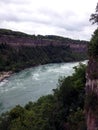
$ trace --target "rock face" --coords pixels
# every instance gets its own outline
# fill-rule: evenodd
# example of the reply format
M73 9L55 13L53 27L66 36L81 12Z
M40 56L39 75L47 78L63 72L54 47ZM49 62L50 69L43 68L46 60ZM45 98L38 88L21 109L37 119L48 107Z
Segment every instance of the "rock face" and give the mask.
M32 47L39 46L47 46L51 45L56 46L69 46L73 52L87 52L87 46L88 42L86 41L75 40L71 39L58 36L50 35L43 36L41 35L36 36L34 35L29 35L24 33L12 31L13 30L0 29L0 44L2 43L6 43L16 47L17 46L28 46Z
M98 57L97 56L95 57L91 57L89 60L87 69L86 78L87 79L86 82L86 101L85 105L86 115L87 126L87 130L98 130L98 59L97 61Z

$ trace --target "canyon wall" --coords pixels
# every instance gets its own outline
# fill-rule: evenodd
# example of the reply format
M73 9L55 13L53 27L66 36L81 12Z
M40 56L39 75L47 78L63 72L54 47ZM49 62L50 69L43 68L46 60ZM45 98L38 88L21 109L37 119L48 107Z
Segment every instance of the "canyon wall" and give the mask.
M48 35L44 36L40 35L34 36L36 35L29 35L21 32L17 32L10 30L4 29L0 29L0 44L5 43L10 44L10 45L15 47L18 46L29 46L33 47L40 46L51 46L49 45L56 46L66 46L70 47L72 51L77 52L85 52L87 51L87 47L88 41L76 40L74 40L72 39L59 36L52 35Z
M98 130L98 56L94 57L90 57L88 64L86 75L86 99L85 104L86 116L87 126L87 130Z

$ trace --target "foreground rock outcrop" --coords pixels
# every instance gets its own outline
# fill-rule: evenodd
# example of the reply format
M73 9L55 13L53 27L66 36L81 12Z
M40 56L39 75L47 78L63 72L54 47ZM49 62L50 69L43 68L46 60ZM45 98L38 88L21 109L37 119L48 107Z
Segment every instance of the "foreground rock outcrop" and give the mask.
M87 130L98 130L98 29L96 29L88 47L89 60L87 68L86 77L86 99L85 103L86 117L87 126Z
M93 58L90 58L88 64L87 72L86 77L87 81L86 79L86 101L85 105L86 113L87 126L87 130L98 130L98 63L97 59Z

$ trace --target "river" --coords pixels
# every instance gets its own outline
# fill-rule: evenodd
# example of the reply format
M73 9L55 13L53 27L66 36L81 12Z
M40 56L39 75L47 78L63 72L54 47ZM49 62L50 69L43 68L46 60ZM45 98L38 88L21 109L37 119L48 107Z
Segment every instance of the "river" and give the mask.
M58 79L62 76L67 76L72 75L73 71L74 73L73 67L78 65L80 63L78 62L74 62L70 63L66 63L52 64L42 65L35 67L27 69L24 70L18 73L13 74L12 76L0 83L0 113L4 112L11 109L11 108L15 107L15 105L19 104L24 106L24 105L30 101L35 101L40 97L44 95L46 95L52 93L52 89L54 89L56 88L58 83ZM87 61L82 62L85 63L87 63Z

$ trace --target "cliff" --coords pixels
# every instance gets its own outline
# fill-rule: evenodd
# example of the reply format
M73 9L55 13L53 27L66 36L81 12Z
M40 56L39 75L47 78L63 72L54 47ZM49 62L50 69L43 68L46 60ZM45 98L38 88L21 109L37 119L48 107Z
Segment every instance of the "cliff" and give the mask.
M94 35L93 35L88 48L90 49L88 49L89 51L88 50L89 55L89 60L87 68L86 77L86 99L85 104L86 118L87 126L87 130L98 130L98 28L96 31L95 29Z
M21 32L11 31L13 30L0 29L0 71L18 71L28 67L32 67L37 65L51 63L56 63L67 62L78 61L87 59L87 46L88 42L86 41L75 40L58 36L49 35L45 36L39 35L38 36L26 34Z
M85 104L86 112L87 128L87 130L98 130L98 61L96 59L92 58L90 58L88 64L87 72L86 77L87 81L86 79L86 106Z
M79 51L77 52L83 52L87 51L87 47L88 41L73 40L73 39L61 37L61 36L48 35L44 36L40 35L34 36L36 35L31 35L20 32L10 30L4 29L0 29L0 43L6 43L12 46L29 46L33 47L38 46L47 46L51 45L56 46L70 46L71 50L75 51L75 52Z

